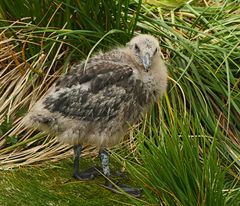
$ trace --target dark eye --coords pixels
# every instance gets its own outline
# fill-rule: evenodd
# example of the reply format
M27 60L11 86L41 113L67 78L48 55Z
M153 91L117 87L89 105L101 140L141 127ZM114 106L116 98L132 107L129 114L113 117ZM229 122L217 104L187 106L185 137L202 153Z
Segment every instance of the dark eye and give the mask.
M134 46L136 52L139 53L140 51L140 49L137 44L135 44L135 48Z
M153 55L155 55L157 53L158 49L156 48Z

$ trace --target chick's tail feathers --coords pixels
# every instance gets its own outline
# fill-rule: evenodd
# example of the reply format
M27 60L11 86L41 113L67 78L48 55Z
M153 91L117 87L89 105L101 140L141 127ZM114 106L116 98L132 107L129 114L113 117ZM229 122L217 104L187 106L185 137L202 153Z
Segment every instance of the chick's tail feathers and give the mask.
M54 125L57 125L57 119L53 117L48 117L42 114L38 113L34 113L30 112L23 118L22 122L25 127L30 128L34 128L32 127L42 130L52 130L53 127L54 129Z

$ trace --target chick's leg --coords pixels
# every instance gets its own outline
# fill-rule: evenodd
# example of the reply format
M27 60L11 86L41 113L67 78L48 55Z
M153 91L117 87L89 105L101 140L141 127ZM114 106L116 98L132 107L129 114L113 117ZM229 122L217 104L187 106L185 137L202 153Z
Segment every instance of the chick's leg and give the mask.
M74 151L74 164L73 177L79 180L88 180L93 179L100 173L98 172L99 168L95 167L92 167L82 172L79 172L79 165L81 153L82 148L81 145L76 145L73 147Z
M99 154L100 156L101 161L102 165L103 173L106 178L105 186L106 185L108 185L110 183L108 179L109 177L110 179L110 174L109 161L109 157L108 153L106 149L101 149Z
M116 193L121 193L121 191L123 191L127 193L136 197L140 197L141 195L141 189L139 188L132 187L118 182L114 183L113 182L110 178L109 158L109 156L106 149L101 149L100 152L100 157L102 164L103 169L103 173L105 177L105 182L104 187Z

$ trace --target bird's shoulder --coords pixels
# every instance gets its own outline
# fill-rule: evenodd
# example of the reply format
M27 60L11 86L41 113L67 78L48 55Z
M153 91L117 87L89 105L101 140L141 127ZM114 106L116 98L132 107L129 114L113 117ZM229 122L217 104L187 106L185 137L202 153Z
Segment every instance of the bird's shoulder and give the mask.
M58 89L65 88L69 88L85 84L90 86L93 92L100 90L107 85L116 83L119 81L123 81L128 79L133 73L134 67L130 64L126 55L121 49L115 49L106 53L100 52L89 59L81 62L72 66L69 72L65 74L56 82L56 86Z

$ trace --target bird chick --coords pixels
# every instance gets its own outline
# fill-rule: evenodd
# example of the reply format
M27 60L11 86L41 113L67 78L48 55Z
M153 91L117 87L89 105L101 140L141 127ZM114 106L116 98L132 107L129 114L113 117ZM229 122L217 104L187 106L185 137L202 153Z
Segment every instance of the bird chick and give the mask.
M73 176L78 179L90 179L96 174L93 172L79 172L79 162L82 144L91 144L99 147L101 162L102 160L103 173L106 177L110 177L109 160L108 154L106 148L116 145L123 137L126 133L130 125L134 123L140 119L142 113L146 111L150 107L152 102L156 101L165 92L167 85L167 69L161 57L159 43L157 39L150 35L144 34L134 37L125 47L113 49L105 53L100 52L91 57L87 62L83 61L73 66L69 72L61 77L53 86L42 99L38 101L25 118L24 122L28 126L34 126L40 129L47 130L54 135L58 136L59 141L73 145L75 155ZM130 194L138 195L139 190L125 186L120 187ZM106 181L106 187L113 189L113 185L108 181Z

